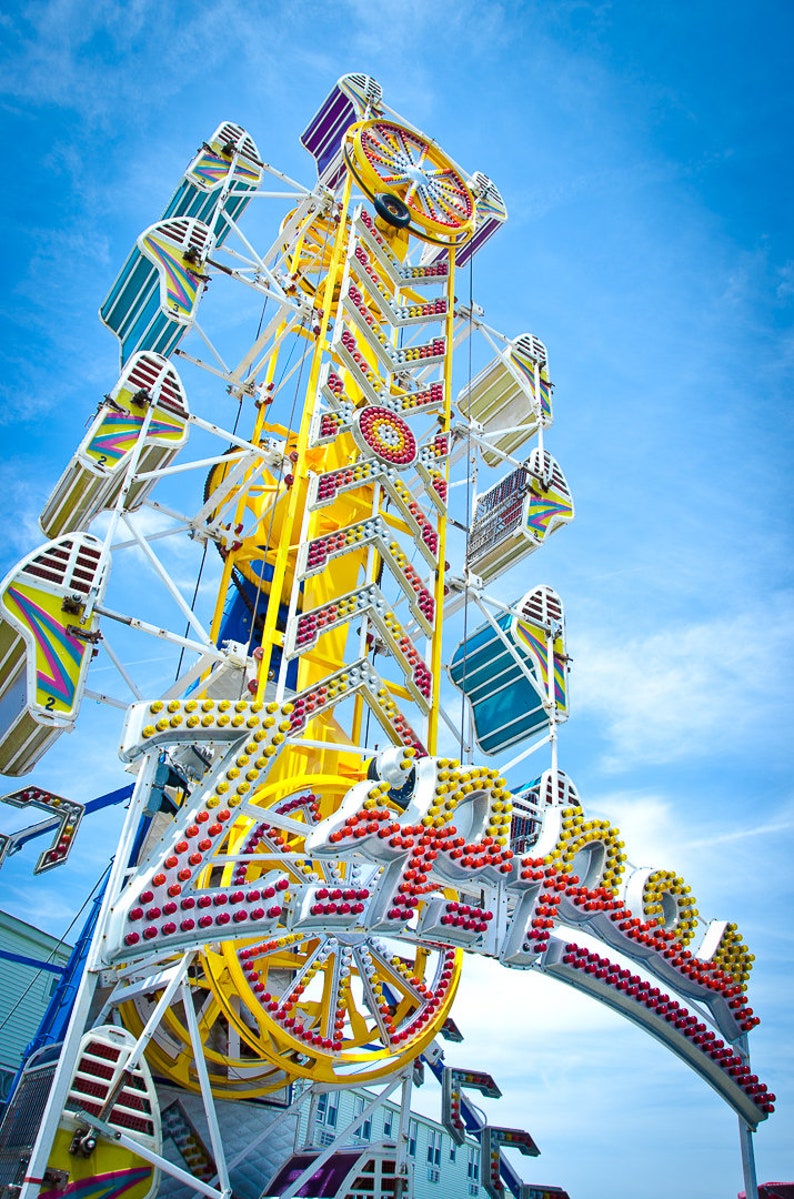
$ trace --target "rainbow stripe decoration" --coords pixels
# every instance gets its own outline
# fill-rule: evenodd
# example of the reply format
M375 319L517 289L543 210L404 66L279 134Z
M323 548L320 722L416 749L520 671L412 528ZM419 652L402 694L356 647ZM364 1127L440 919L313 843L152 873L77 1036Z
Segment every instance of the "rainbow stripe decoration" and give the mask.
M84 663L86 644L72 635L52 609L60 610L62 602L60 598L30 586L8 586L3 600L9 614L16 618L16 622L28 629L35 645L35 697L32 703L48 712L55 712L68 717L75 715L77 687Z
M101 466L114 464L126 455L135 445L139 437L144 417L127 413L108 412L84 452ZM181 441L184 436L184 424L173 420L152 418L148 427L146 441L162 442Z
M152 233L148 233L140 239L141 248L148 258L157 266L161 276L161 306L170 317L190 322L193 318L200 293L202 278L186 264L183 251L168 238Z
M536 387L535 366L534 362L513 349L510 355L510 364L522 377L535 400L540 403L544 424L550 423L552 413L551 404L551 383L545 363L538 371L539 393Z
M150 1184L153 1174L152 1166L141 1166L93 1175L71 1182L62 1190L54 1189L40 1192L40 1199L60 1199L64 1196L71 1196L75 1199L119 1199L141 1183Z
M212 188L219 183L228 175L231 164L230 160L224 158L219 154L208 150L201 154L188 173L195 178L197 182L207 184Z
M512 632L516 639L532 657L535 662L544 687L548 692L548 639L546 634L536 626L520 621L515 621ZM555 638L553 645L554 691L555 703L559 709L564 711L567 707L565 659L561 638Z
M231 160L209 148L202 153L187 173L187 178L193 178L198 185L204 184L210 188L218 186L228 175L231 167ZM258 185L261 177L261 170L250 166L238 158L234 173L235 180L239 180L254 187Z
M525 525L540 540L544 539L554 526L561 522L570 521L573 516L573 506L571 500L549 489L540 495L531 492L527 503Z
M488 215L496 218L500 221L506 220L506 212L504 204L501 200L501 196L497 197L495 193L495 189L491 188L476 197L476 205L478 216L484 219Z

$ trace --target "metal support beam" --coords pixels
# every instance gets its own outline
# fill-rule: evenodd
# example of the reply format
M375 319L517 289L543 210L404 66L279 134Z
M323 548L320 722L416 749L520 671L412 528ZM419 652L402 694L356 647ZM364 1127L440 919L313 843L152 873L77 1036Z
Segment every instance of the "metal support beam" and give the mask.
M231 1187L220 1130L215 1109L205 1056L205 1048L201 1039L191 991L189 983L182 980L182 993L183 1005L195 1058L195 1065L199 1080L202 1097L218 1179L224 1195L231 1195Z
M739 1116L739 1131L743 1176L745 1191L745 1199L759 1199L754 1153L753 1136L753 1129Z
M82 976L47 1102L28 1164L27 1172L20 1189L18 1199L38 1199L43 1176L65 1104L78 1058L82 1034L86 1026L99 975L105 926L123 879L138 823L138 811L146 797L157 767L157 755L147 755L139 771L132 800L113 865L85 970Z

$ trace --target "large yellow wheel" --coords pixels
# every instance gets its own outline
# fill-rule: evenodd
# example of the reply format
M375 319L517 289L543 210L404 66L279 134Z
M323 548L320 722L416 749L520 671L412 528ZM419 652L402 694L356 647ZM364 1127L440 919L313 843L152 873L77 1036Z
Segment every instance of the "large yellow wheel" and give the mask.
M332 931L333 919L318 933L276 933L265 940L235 941L222 946L219 954L206 954L203 965L227 1021L258 1059L268 1060L283 1073L329 1083L370 1082L403 1068L427 1046L447 1019L459 978L462 951L413 944L410 928L403 937L375 936L355 929L355 914L380 875L380 867L311 860L303 855L304 835L278 831L263 812L262 821L233 830L226 856L239 860L222 868L226 885L267 887L269 879L289 875L289 903L300 904L307 887L319 887L317 902L345 910L351 918L340 931ZM308 789L286 791L285 784L273 784L258 794L256 804L306 825L308 831L339 806L350 784L349 780L319 776Z
M361 188L370 199L395 197L410 213L410 231L421 239L444 244L458 244L468 239L474 229L475 205L473 196L460 170L436 144L414 130L391 121L377 119L357 123L348 130L343 146L346 163Z

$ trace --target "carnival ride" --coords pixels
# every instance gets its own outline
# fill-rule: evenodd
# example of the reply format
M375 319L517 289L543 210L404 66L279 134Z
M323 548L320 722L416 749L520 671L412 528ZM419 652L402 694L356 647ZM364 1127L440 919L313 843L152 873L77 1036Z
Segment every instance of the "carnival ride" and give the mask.
M484 1126L463 1090L499 1093L489 1076L444 1066L441 1050L466 952L487 955L512 968L540 970L597 998L645 1029L700 1074L738 1115L748 1161L751 1131L773 1110L773 1097L750 1069L747 1034L758 1021L745 999L752 959L734 925L700 919L687 883L670 869L630 867L617 828L590 816L558 762L558 727L569 715L563 602L549 586L533 586L511 604L488 588L574 517L570 487L544 442L554 414L546 346L533 334L502 335L456 293L456 278L508 216L497 187L483 173L463 171L437 144L387 106L376 80L354 73L340 80L300 138L318 167L314 186L303 186L265 162L248 132L226 121L198 151L160 219L140 235L99 313L120 344L121 371L48 499L40 521L46 537L0 584L0 767L14 777L32 770L59 734L74 727L84 694L126 710L119 753L136 782L99 911L72 975L77 993L22 1072L0 1140L0 1156L36 1123L14 1194L155 1195L162 1172L215 1199L232 1193L215 1103L276 1097L297 1104L330 1088L378 1084L375 1104L399 1087L408 1106L414 1065L423 1057L442 1081L444 1124L457 1139L472 1131L483 1145L482 1185L489 1196L528 1194L501 1147L538 1152L527 1132ZM212 1170L181 1168L164 1158L156 1082L200 1094L211 1139ZM262 307L256 336L234 366L197 319L208 284L247 290ZM166 546L179 537L221 555L209 613L198 580L191 600L169 567ZM40 869L65 860L82 806L33 786L6 798L45 809L57 836ZM238 412L232 429L189 408L182 370L204 371ZM158 639L165 678L136 680L109 631ZM278 206L279 231L267 251L256 250L239 223L253 198ZM90 660L99 654L116 670L125 698L89 690ZM131 551L151 582L113 598L113 576ZM279 1195L297 1195L342 1142L315 1151ZM463 380L459 346L483 343L493 357ZM394 1187L408 1187L404 1145L397 1140ZM508 785L539 749L549 764Z

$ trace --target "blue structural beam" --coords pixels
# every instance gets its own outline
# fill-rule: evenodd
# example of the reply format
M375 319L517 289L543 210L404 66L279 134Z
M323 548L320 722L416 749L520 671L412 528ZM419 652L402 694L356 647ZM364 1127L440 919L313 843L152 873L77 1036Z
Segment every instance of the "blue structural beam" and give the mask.
M1 951L0 957L18 961L36 968L62 975L45 1011L36 1034L24 1051L23 1059L10 1091L9 1098L13 1095L26 1063L36 1051L46 1046L60 1043L64 1038L98 918L108 876L108 871L92 901L91 909L66 964L62 966ZM90 800L85 806L85 812L90 814L129 800L134 786L130 784ZM29 831L25 839L30 840L52 828L52 822L44 822Z
M3 959L53 973L60 974L64 973L66 967L61 965L0 949L0 959Z
M129 784L87 802L85 806L85 814L89 815L104 808L122 803L131 798L134 788L134 784Z
M98 917L107 879L107 875L93 901L91 910L65 966L58 968L62 978L52 996L36 1033L24 1052L22 1068L33 1053L44 1046L59 1043L64 1037ZM37 964L42 968L48 968L42 963Z

